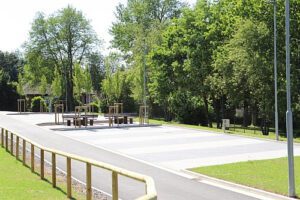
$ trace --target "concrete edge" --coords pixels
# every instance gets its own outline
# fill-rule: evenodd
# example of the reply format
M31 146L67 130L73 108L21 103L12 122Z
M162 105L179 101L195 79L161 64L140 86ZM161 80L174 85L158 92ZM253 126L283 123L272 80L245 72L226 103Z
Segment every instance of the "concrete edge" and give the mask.
M208 176L194 172L184 169L185 170L180 170L184 173L194 176L194 180L218 187L233 191L240 193L257 198L261 199L270 200L294 200L298 198L293 198L278 194L247 186L231 182L216 178Z

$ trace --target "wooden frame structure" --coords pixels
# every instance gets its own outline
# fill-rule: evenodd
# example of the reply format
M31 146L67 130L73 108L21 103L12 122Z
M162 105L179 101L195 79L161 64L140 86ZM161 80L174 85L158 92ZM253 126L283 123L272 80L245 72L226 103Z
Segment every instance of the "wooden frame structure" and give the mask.
M115 109L116 107L115 114L123 114L123 103L114 103Z
M113 126L114 122L114 115L118 114L117 113L117 107L115 106L109 106L109 117L108 115L109 119L109 127Z
M93 113L94 111L94 110L93 106L89 103L83 105L87 107L87 112L89 113Z
M22 112L26 112L26 100L24 99L17 99L18 111L21 115ZM23 108L22 110L22 106L23 104Z
M133 180L141 182L145 184L145 194L144 194L136 199L143 200L157 200L157 194L154 181L151 177L134 172L124 169L105 163L79 156L74 154L70 154L65 152L54 149L48 148L37 143L36 143L20 134L9 131L5 128L0 127L1 129L1 146L6 149L6 151L11 153L11 155L16 157L16 159L22 162L24 166L27 166L26 161L26 157L27 151L26 146L30 144L30 167L32 172L35 172L35 151L40 150L40 157L38 158L40 161L40 178L43 180L45 177L45 154L47 153L51 155L52 174L52 186L56 188L57 187L56 172L57 155L66 158L66 168L67 174L66 178L67 192L67 197L71 199L72 197L72 160L75 160L85 164L86 166L86 200L92 200L92 169L100 168L111 172L112 194L112 200L119 200L119 187L118 180L120 176L124 176ZM14 153L14 146L15 148L15 156ZM17 145L11 145L15 143ZM21 150L22 154L19 154ZM20 142L21 144L21 149L20 146Z
M59 124L59 120L60 122L59 117L60 112L63 116L64 110L64 104L54 104L55 116L55 124ZM59 112L59 108L61 108L60 110ZM63 122L63 119L62 120Z
M148 117L149 107L147 106L140 106L139 111L139 123L140 125L149 124L149 115Z
M77 125L78 125L79 129L81 126L81 112L84 111L85 115L86 116L88 111L88 106L76 106L75 109L75 113L74 124L76 129ZM85 127L87 127L87 118L88 117L84 117L85 122L84 123Z

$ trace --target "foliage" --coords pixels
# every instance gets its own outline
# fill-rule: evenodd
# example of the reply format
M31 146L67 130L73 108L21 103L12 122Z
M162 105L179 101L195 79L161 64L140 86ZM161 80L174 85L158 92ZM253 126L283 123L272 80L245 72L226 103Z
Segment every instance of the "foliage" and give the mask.
M19 75L18 76L19 71L22 71L22 66L24 62L21 56L18 52L11 53L5 52L0 51L0 96L3 98L0 98L0 110L16 110L16 104L18 97L17 89L18 83L17 83Z
M136 101L140 103L147 97L147 91L144 91L146 80L143 79L147 76L148 68L146 58L153 45L160 43L161 33L170 21L170 19L177 17L180 15L183 4L176 0L162 0L156 1L152 0L148 1L136 0L129 0L126 6L122 4L119 5L116 10L116 14L117 22L113 23L111 30L113 37L112 45L122 51L126 56L126 60L132 70L133 75L132 90L133 96Z
M44 109L46 106L44 98L40 96L35 96L37 97L32 98L31 103L31 111L34 112L40 112L40 106L43 106Z
M100 96L101 92L101 83L104 78L105 75L104 60L103 56L101 54L97 54L95 53L88 56L88 65L92 83L93 88L97 95Z
M91 108L94 113L99 113L100 111L100 109L99 102L91 102L90 105L92 108Z
M96 34L92 28L89 21L84 16L81 12L70 6L66 7L47 17L42 13L38 13L32 24L29 41L26 44L26 51L25 55L28 62L28 71L33 74L34 79L33 82L36 82L35 79L39 79L44 74L49 77L49 81L53 82L54 65L58 68L60 74L64 77L63 87L66 91L62 93L67 95L68 104L69 110L73 108L74 103L73 98L73 76L74 64L83 62L93 52L97 52L97 46L99 43Z
M55 67L54 76L54 78L51 85L51 91L53 96L59 98L62 94L62 80L61 75L60 75L57 67Z
M47 85L47 80L45 75L44 74L41 78L39 89L39 91L41 95L45 95L47 91L48 83Z
M106 69L105 68L106 75L105 73L105 78L102 83L102 89L104 94L107 98L107 102L110 102L107 104L110 104L114 102L119 102L123 87L125 79L125 77L122 68L120 55L115 53L111 53L110 55L106 57L105 61L105 65Z
M80 64L78 63L76 63L74 67L74 73L73 77L74 83L74 95L77 100L78 101L79 101L82 93L83 93L85 81L84 72Z

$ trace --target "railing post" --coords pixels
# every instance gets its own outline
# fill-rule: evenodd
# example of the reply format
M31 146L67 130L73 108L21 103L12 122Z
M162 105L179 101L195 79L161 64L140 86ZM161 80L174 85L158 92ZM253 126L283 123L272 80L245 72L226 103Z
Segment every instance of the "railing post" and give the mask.
M13 134L12 132L11 132L10 136L11 134L10 143L10 149L12 156L13 154Z
M8 151L8 130L5 130L5 139L6 151Z
M4 130L5 129L1 128L1 146L4 147Z
M69 157L67 157L67 197L70 198L72 197L71 190L71 183L72 185L71 180L71 158Z
M19 136L16 136L16 159L19 160Z
M42 149L40 149L40 173L41 179L44 179L44 150Z
M26 140L23 139L23 149L22 147L23 151L22 153L23 159L23 165L26 165Z
M56 187L56 154L54 153L52 153L52 186L55 187Z
M35 145L31 144L31 171L34 172L34 146Z
M112 174L112 196L113 200L118 200L118 176L117 172L113 171Z
M91 186L92 182L90 181L92 181L91 172L91 165L90 163L86 163L86 198L87 200L91 200L92 198L92 191Z

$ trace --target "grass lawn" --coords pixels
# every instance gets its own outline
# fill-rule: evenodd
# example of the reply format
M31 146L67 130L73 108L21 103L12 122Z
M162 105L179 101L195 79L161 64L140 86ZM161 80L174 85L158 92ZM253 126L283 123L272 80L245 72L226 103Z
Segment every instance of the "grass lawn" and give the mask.
M63 199L67 199L65 192L58 189L54 189L50 183L46 181L42 181L37 174L31 172L28 168L23 166L21 162L17 161L15 157L12 156L8 153L2 148L0 148L0 199L3 200L25 199L32 200L38 200L42 199L44 200Z
M276 138L274 131L271 130L269 134L270 135L262 135L261 131L259 130L253 131L255 130L245 129L237 125L236 126L235 128L230 128L230 130L226 130L226 133L231 134L235 134L247 136L251 137L255 137L269 139L275 140ZM187 128L191 128L195 129L212 131L217 132L223 133L224 131L221 129L216 128L216 125L214 124L213 123L214 127L212 128L204 126L193 125L183 124L179 124L181 123L170 121L172 122L166 122L163 120L154 119L150 119L149 122L155 124L172 125ZM286 141L286 137L279 136L279 140L282 141ZM299 142L300 144L300 138L294 138L294 142ZM231 126L233 126L232 123Z
M254 161L242 162L230 164L212 166L206 167L202 167L191 169L191 171L217 178L233 182L276 193L286 195L288 194L288 179L287 158L281 158L277 159ZM296 187L296 192L300 193L300 175L299 171L300 167L300 157L295 157L295 165Z

